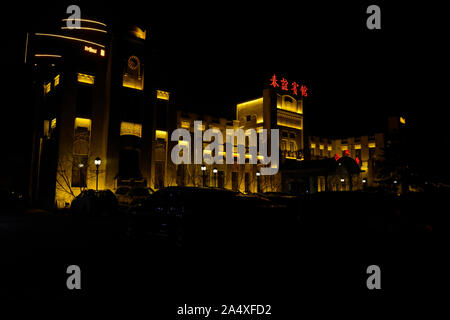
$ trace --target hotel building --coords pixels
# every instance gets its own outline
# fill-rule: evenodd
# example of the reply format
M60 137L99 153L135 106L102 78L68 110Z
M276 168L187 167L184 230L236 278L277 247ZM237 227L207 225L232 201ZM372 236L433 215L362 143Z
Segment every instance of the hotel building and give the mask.
M374 169L375 159L381 158L384 138L383 134L332 140L318 137L307 137L304 132L303 94L295 94L285 88L269 87L263 88L261 97L236 104L236 119L217 118L211 115L201 115L179 110L172 104L170 94L150 81L144 82L145 70L153 61L145 61L146 32L138 27L109 26L98 20L80 19L81 28L69 30L63 18L59 31L27 33L25 61L32 71L35 96L35 125L31 169L30 197L44 206L68 207L75 196L85 189L109 189L114 191L120 186L139 186L157 189L175 185L198 186L214 186L248 193L259 192L282 192L300 193L333 190L355 190L363 188L362 180L369 186L375 183ZM202 120L201 131L213 128L221 131L225 141L226 129L253 129L257 131L279 129L279 145L280 155L279 170L276 175L264 176L260 174L261 164L250 164L247 144L244 164L238 164L237 142L234 143L233 164L174 164L171 160L171 151L177 142L170 139L173 130L183 127L193 133L195 120ZM93 159L101 159L98 173ZM225 146L219 152L225 154ZM210 143L205 141L204 147Z

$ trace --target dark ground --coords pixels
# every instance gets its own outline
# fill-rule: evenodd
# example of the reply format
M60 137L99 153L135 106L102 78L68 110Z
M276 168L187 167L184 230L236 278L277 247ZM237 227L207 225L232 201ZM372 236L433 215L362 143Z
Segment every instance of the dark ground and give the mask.
M1 301L12 298L48 301L83 302L101 302L127 308L144 306L150 314L159 313L161 319L177 319L176 307L184 304L217 306L224 304L273 304L273 315L268 319L286 319L293 315L297 317L313 312L319 317L333 315L349 315L362 307L368 312L382 315L389 310L403 313L420 309L434 309L429 302L439 295L438 287L444 287L446 244L438 237L439 231L417 232L395 232L370 235L352 234L340 229L329 233L304 230L288 243L276 242L272 245L215 246L213 242L203 248L177 249L163 238L152 238L146 241L133 241L124 234L124 221L119 219L99 218L75 218L64 212L51 213L39 212L16 213L0 215L0 230L2 253L0 277ZM70 291L66 287L66 268L73 263L81 267L82 289ZM366 286L366 268L373 263L381 267L381 290L368 290ZM323 212L319 209L314 212L319 217ZM438 206L430 209L439 210Z

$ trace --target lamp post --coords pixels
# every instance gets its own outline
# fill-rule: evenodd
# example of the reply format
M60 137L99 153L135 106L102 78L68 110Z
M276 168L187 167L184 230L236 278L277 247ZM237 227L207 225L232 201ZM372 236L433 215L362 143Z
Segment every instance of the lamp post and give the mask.
M201 168L203 180L203 187L206 187L206 166L204 165L202 165Z
M98 191L98 179L99 171L99 167L101 164L101 160L98 156L94 161L94 163L96 167L96 191Z
M218 172L217 168L215 168L213 169L214 177L214 186L217 187L217 172Z
M261 173L258 171L256 172L257 182L257 192L260 193L260 177Z

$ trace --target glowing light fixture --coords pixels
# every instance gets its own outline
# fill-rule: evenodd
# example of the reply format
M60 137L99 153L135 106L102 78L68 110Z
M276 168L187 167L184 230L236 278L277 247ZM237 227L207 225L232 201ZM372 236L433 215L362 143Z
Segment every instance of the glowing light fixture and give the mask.
M55 34L39 33L35 33L36 36L39 36L52 37L70 40L76 41L89 44L95 45L100 47L105 48L105 46L101 44L83 39L72 37Z
M406 119L404 117L400 117L400 119L399 119L401 124L406 124Z
M33 56L38 57L42 57L55 58L59 58L63 57L61 55L53 54L36 54Z
M85 27L79 27L75 28L69 27L61 27L61 29L66 30L64 29L75 30L83 30L94 31L98 32L107 33L107 31L105 30L95 28Z
M62 21L66 21L70 20L71 21L75 20L76 21L87 22L101 25L106 27L107 25L101 22L93 20L83 19L80 18L76 19L72 19L74 18L69 19L65 18L67 19L62 19Z

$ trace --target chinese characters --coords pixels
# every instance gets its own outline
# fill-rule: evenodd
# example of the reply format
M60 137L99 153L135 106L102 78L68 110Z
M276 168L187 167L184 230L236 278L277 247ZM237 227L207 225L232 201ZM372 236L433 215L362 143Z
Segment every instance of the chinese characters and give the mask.
M271 77L270 81L270 85L274 88L279 88L284 91L288 91L291 90L294 95L299 95L299 92L300 93L302 97L308 97L308 92L307 94L308 89L305 85L301 85L301 86L297 83L296 82L292 82L290 88L289 87L289 82L284 77L280 80L278 80L275 74ZM277 82L280 81L280 83ZM281 88L280 86L281 83Z

